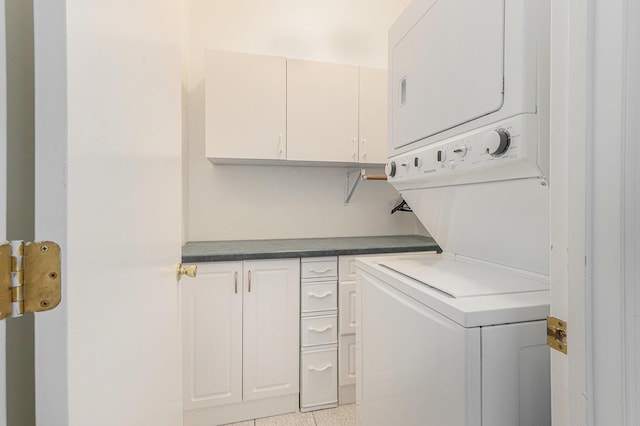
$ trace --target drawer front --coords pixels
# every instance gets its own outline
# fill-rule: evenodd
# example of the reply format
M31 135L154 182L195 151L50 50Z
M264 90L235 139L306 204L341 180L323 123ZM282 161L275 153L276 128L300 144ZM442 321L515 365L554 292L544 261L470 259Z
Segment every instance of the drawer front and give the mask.
M340 322L339 329L340 335L347 335L355 333L356 319L356 312L355 308L356 304L356 286L355 282L339 283L339 308Z
M329 344L333 344L337 343L337 315L326 315L328 316L306 317L301 319L301 343L303 347Z
M305 284L301 286L301 311L304 313L337 309L337 283L335 282L323 282L311 284Z
M314 351L301 352L301 407L304 408L337 403L338 395L338 386L337 381L338 377L337 364L337 348Z
M337 259L335 258L327 258L327 260L323 260L303 261L301 264L301 278L306 279L317 280L331 278L337 278Z
M355 263L356 256L349 255L347 256L339 256L339 279L342 283L342 281L355 281L356 278Z

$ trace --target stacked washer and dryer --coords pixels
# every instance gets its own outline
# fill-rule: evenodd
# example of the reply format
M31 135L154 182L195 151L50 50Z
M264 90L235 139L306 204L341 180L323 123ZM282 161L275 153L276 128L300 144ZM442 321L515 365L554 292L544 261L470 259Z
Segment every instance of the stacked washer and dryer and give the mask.
M413 0L389 31L389 159L386 174L442 249L442 254L357 259L357 418L360 425L506 426L521 425L541 426L550 424L549 352L546 343L546 320L549 305L549 0Z

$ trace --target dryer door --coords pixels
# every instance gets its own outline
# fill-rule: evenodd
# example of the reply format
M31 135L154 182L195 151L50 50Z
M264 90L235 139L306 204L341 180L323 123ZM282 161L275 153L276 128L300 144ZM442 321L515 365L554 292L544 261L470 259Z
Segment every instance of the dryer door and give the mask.
M505 10L504 0L485 0L479 1L457 0L424 0L421 8L427 10L416 23L399 20L399 25L406 25L407 31L398 41L390 40L392 123L392 148L396 149L499 110L503 105Z

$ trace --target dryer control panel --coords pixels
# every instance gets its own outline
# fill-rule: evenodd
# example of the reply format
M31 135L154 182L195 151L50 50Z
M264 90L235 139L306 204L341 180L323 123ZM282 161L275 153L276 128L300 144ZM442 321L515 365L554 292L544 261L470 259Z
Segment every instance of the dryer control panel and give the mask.
M390 159L386 166L387 179L399 190L417 187L431 187L527 178L540 178L545 185L546 179L538 165L537 117L533 114L519 116L490 125L456 137L444 140ZM523 134L530 140L525 140Z

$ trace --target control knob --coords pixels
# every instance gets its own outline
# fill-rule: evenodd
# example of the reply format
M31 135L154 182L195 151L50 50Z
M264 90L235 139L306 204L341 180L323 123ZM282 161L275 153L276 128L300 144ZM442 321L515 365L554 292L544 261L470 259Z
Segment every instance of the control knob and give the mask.
M493 156L499 156L505 153L509 147L511 138L509 132L505 129L500 128L500 129L493 130L485 135L484 140L485 152Z
M390 177L394 177L396 173L396 165L395 161L390 161L392 162L387 163L385 167L385 173Z

